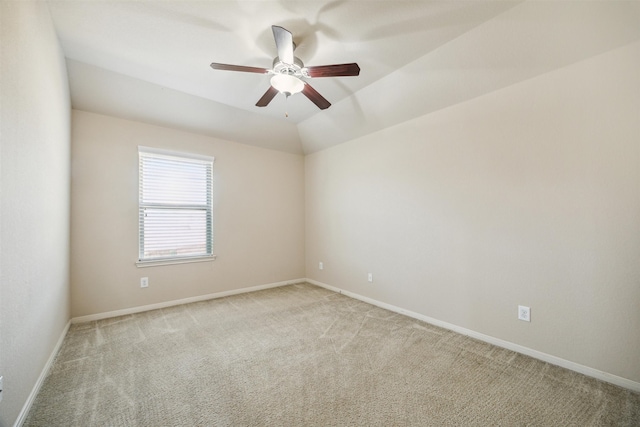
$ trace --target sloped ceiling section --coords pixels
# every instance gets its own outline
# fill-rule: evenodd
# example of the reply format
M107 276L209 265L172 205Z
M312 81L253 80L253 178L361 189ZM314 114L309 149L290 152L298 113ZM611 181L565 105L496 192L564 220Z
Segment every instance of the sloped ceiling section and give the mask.
M94 66L68 59L67 64L72 102L73 107L77 109L184 130L233 141L296 154L303 154L296 123L278 120L252 112L135 78Z
M226 1L204 2L176 1L73 2L49 0L50 9L68 62L72 103L75 108L194 131L247 144L294 153L311 153L464 101L640 39L640 2L628 1L425 1L372 1L352 0L324 1ZM293 32L297 55L308 65L357 62L362 69L359 77L309 79L309 83L334 105L322 112L302 95L277 96L267 108L255 108L255 103L270 85L268 75L211 70L209 63L218 62L269 68L276 53L270 25L280 25Z
M389 74L334 106L323 114L317 114L299 124L300 137L306 153L317 151L332 143L337 144L488 93L613 49L640 39L640 2L526 2L477 27L433 51Z

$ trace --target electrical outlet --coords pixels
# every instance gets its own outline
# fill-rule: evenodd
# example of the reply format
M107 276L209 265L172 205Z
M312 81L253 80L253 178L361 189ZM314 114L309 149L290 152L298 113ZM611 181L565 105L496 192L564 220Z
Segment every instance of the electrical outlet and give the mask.
M518 305L518 319L521 320L529 322L531 321L531 316L530 307L522 306Z
M323 262L319 262L319 270L323 270Z
M373 277L372 273L368 273L368 282L373 282Z
M140 280L140 287L143 288L147 288L149 285L149 281L148 277L142 277Z
M4 391L3 384L3 376L0 376L0 402L2 401L3 395L3 389Z

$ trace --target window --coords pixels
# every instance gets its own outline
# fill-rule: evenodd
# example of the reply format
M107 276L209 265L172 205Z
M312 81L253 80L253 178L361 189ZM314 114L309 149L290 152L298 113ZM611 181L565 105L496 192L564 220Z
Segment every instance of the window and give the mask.
M138 265L173 262L188 262L213 259L212 244L212 176L213 158L183 153L178 153L139 146L139 256Z

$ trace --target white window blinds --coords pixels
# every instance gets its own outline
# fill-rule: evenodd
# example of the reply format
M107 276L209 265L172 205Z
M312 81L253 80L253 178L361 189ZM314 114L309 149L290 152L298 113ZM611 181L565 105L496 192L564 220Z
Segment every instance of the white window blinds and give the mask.
M212 176L213 158L165 151L139 146L139 261L157 261L212 256Z

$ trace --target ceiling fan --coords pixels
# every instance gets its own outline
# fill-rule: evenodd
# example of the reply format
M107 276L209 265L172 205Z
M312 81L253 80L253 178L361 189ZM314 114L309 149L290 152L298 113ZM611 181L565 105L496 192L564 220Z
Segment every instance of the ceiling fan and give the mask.
M256 67L214 63L210 64L213 69L218 70L247 72L273 75L270 81L271 85L255 105L261 107L267 106L279 91L287 97L293 94L301 92L319 108L324 110L330 106L330 102L321 95L306 82L306 78L349 76L359 76L360 69L357 63L305 67L302 61L294 55L295 44L291 32L279 26L272 26L273 33L277 49L278 56L274 57L272 69Z

